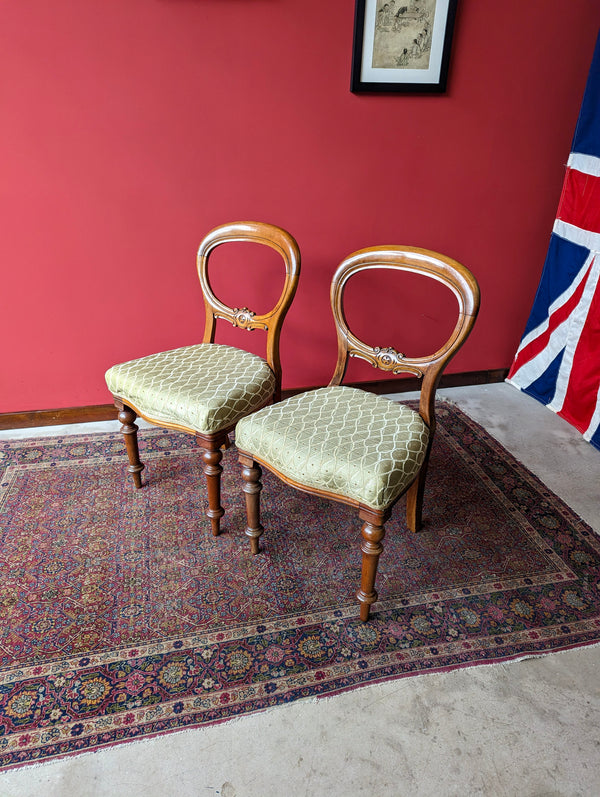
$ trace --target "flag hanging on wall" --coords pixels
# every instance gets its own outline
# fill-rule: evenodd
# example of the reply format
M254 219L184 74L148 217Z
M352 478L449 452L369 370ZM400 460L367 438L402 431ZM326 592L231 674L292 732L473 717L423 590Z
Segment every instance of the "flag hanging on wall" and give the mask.
M600 114L600 35L597 42L568 163L558 210L542 275L528 322L508 376L508 382L547 406L579 430L587 440L600 450Z

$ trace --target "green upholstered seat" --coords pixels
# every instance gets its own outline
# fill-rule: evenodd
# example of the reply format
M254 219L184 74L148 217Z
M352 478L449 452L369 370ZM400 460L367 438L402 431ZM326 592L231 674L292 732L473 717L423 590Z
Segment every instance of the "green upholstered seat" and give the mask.
M302 486L333 493L380 511L389 506L414 480L425 458L429 439L429 429L419 414L406 406L361 390L345 386L334 386L311 391L266 408L239 421L236 428L236 444L240 451L251 452L252 457Z
M109 390L150 421L180 426L204 434L210 434L232 427L240 418L265 404L272 396L276 386L275 376L266 361L256 355L233 347L211 343L203 343L159 353L113 366L106 372L106 380Z

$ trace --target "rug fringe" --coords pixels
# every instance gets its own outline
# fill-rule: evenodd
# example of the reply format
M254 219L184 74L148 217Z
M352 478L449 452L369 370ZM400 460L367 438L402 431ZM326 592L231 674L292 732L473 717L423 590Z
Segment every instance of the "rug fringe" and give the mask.
M563 648L559 648L546 651L524 653L511 658L495 660L478 660L449 667L441 667L435 670L421 671L417 673L407 673L378 680L355 685L312 698L312 702L325 703L334 699L341 694L348 692L386 684L397 684L399 680L405 682L448 675L483 667L488 668L502 668L508 671L511 666L530 660L541 659L559 654L568 654L575 655L580 651L596 648L600 648L600 642L582 643ZM302 702L307 702L308 698Z

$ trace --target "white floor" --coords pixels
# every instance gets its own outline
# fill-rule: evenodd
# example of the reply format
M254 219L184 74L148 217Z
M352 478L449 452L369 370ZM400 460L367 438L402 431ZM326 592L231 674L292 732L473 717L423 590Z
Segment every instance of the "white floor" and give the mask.
M424 675L367 687L326 700L299 702L210 728L182 732L49 763L0 773L0 797L74 796L181 797L322 797L387 797L464 797L478 794L493 797L561 797L600 794L600 645L508 664L475 667L439 675ZM600 454L564 421L505 383L439 391L439 395L455 402L499 440L596 529L600 532ZM26 430L27 436L117 428L115 423ZM18 436L3 431L1 438Z

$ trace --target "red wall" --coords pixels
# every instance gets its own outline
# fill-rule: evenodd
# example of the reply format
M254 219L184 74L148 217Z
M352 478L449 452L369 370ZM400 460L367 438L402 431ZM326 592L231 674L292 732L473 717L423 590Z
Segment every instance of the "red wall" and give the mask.
M448 370L459 371L508 367L521 334L540 274L599 23L598 0L505 0L501 3L460 0L446 96L368 96L349 93L353 0L124 0L6 0L0 4L0 198L2 282L0 412L108 403L102 372L114 362L198 340L203 328L203 311L195 271L195 251L205 232L224 221L248 218L275 222L295 234L304 256L301 284L283 336L284 388L327 383L333 367L335 344L328 312L328 283L336 264L355 248L384 243L402 243L438 249L466 263L480 280L484 304L474 334ZM376 283L362 290L363 310L391 327L403 307ZM429 309L419 294L410 303L421 323L439 323L437 304ZM238 267L235 284L241 288L253 278L248 268ZM261 343L248 333L240 345ZM387 335L380 345L396 344Z

